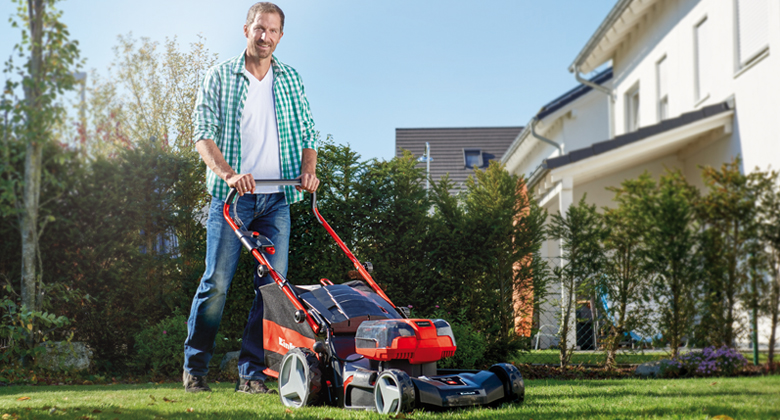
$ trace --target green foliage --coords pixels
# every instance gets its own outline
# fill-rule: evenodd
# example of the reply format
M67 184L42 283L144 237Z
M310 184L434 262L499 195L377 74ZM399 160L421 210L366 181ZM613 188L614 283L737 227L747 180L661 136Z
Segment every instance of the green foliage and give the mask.
M702 315L702 321L697 328L696 335L699 344L716 345L732 345L743 328L739 323L735 312L741 293L747 285L750 277L750 265L746 263L750 255L756 251L757 227L757 201L756 190L751 185L749 177L740 171L740 160L735 160L722 165L720 169L709 167L703 168L702 175L708 192L697 202L696 211L702 225L702 253L705 271L704 294L699 310Z
M604 223L595 206L586 204L586 195L577 204L569 207L565 217L559 213L552 215L546 232L549 238L560 241L562 250L562 262L553 268L554 277L562 286L561 300L557 303L561 309L558 332L560 352L560 364L563 368L570 362L576 342L572 337L576 334L575 327L575 300L580 299L584 296L589 298L593 297L602 258L601 242L604 238L605 232Z
M0 365L13 365L22 360L34 360L36 355L44 349L38 345L48 340L53 331L66 326L71 322L65 317L42 311L31 310L24 305L20 306L18 302L5 296L0 302L0 341L6 342L5 347L0 355ZM12 290L10 285L5 288L9 294Z
M134 367L140 371L147 372L154 377L175 377L181 374L182 368L184 362L183 345L188 333L187 326L187 316L176 313L148 327L134 335L134 348L136 355L133 361ZM222 334L218 334L216 339L215 354L223 354L231 350L227 345L227 340ZM220 358L216 357L212 361L218 362Z
M623 181L620 187L609 189L615 193L616 208L604 208L604 217L607 233L603 241L604 252L602 274L599 278L598 291L608 302L604 319L607 331L606 347L607 351L606 366L610 368L615 366L615 354L625 334L647 325L649 312L650 286L653 274L648 245L643 239L643 233L649 229L646 219L642 217L644 209L644 198L650 195L655 186L654 180L646 173L636 179Z
M696 233L695 207L698 199L698 191L686 181L680 171L670 171L661 176L657 186L645 197L639 198L643 203L639 216L645 218L647 229L642 236L647 247L653 270L656 274L652 285L653 297L657 306L659 326L663 341L669 344L673 357L677 356L677 350L684 337L690 333L696 309L695 305L699 290L701 268L698 256L698 239Z
M764 292L757 296L762 312L770 319L770 329L768 358L769 366L773 364L776 347L777 329L780 316L780 186L778 182L780 175L776 170L755 176L755 183L758 189L759 205L758 213L759 221L759 232L761 243L765 248L768 275L764 277L753 276L754 279L759 280L763 283L761 288L757 287L753 290Z

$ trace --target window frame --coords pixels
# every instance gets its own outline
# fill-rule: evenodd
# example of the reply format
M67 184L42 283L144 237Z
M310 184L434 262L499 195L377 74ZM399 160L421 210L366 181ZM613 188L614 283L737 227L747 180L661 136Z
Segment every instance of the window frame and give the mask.
M479 168L483 167L484 163L483 154L481 149L473 148L463 148L464 167L467 169L471 169L475 166ZM477 158L479 164L475 165L468 165L468 152L477 152L476 158Z
M660 59L656 61L656 87L657 117L658 123L668 118L669 118L669 68L668 57L665 53ZM666 78L666 90L665 95L662 96L661 85L661 64L665 65L664 69L665 71L664 75Z
M625 132L629 133L640 129L641 117L640 111L641 107L640 84L638 80L632 87L628 89L624 95L625 105Z
M695 108L709 97L709 86L702 87L702 74L700 70L700 66L702 61L702 55L700 49L699 37L700 37L699 29L704 24L708 22L708 17L706 14L693 25L693 35L694 61L693 65L694 69L694 100ZM708 25L707 30L711 29Z
M739 9L739 0L732 0L733 10L733 34L734 72L735 79L745 71L764 59L769 54L771 33L769 33L772 29L768 28L766 43L745 59L741 61L740 38ZM767 7L766 14L769 20L771 6L768 0L766 4ZM768 24L771 25L771 20Z

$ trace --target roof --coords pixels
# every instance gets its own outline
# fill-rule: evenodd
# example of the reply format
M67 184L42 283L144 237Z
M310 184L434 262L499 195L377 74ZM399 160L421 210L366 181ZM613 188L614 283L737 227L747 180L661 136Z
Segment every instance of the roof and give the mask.
M448 173L455 186L459 187L473 172L473 168L465 167L463 149L478 149L482 152L484 164L483 168L488 166L490 160L498 161L523 128L522 126L506 127L443 128L396 128L396 156L401 156L404 150L408 150L417 157L424 155L426 142L430 143L430 152L433 159L430 165L430 174L433 180L438 181L443 176ZM421 162L417 166L425 168L426 164Z
M506 163L510 157L520 146L530 134L530 125L536 120L540 120L556 112L594 89L589 86L580 83L579 85L543 106L537 114L533 117L531 122L524 130L520 132L502 157L502 161ZM610 67L595 75L589 80L600 85L612 79L614 70Z
M657 124L641 128L636 131L618 136L610 140L595 143L589 147L575 150L561 156L545 160L542 165L547 169L555 169L593 156L598 155L641 140L718 114L726 112L734 108L730 104L730 100L717 104L705 107L701 109L683 114L678 117L665 120Z
M580 71L587 74L611 58L614 52L624 40L630 39L633 33L637 31L639 24L651 8L659 0L618 0L607 16L594 33L569 67L570 72Z
M537 113L536 118L540 120L560 109L592 90L591 87L580 83L578 86L570 90L542 107L540 111ZM591 78L590 81L600 85L611 79L613 76L613 70L611 66Z

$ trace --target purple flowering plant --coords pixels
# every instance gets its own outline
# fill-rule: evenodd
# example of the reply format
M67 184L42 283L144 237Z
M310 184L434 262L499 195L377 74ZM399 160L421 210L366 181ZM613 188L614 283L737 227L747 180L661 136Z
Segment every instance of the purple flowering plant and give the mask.
M693 376L698 377L721 376L733 376L740 372L748 363L745 357L735 349L727 346L723 346L719 348L710 347L681 354L677 357L665 363L662 368L661 376L666 377L672 377Z

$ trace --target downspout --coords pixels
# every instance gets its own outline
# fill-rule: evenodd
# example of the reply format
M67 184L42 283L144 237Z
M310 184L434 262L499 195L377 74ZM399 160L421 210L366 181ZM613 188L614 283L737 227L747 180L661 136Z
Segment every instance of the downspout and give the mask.
M606 87L598 84L586 79L581 76L579 66L569 69L574 73L576 80L580 83L592 88L593 89L601 92L607 95L609 99L608 104L609 133L609 138L611 139L615 137L614 118L614 114L615 98L612 89Z
M537 117L534 117L530 123L531 133L534 137L557 148L559 152L559 156L562 156L564 153L562 144L558 143L540 135L535 131L535 126L539 121Z

